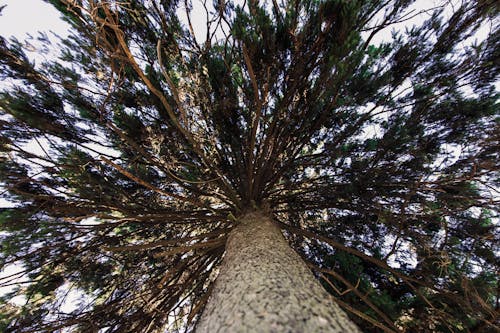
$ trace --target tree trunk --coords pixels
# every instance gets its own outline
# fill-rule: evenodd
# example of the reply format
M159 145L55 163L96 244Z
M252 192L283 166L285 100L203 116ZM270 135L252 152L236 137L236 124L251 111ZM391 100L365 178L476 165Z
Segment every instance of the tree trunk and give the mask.
M272 332L360 332L319 283L301 258L288 244L282 235L280 229L271 222L270 218L258 212L246 214L230 234L226 248L226 253L212 292L195 331L199 333Z

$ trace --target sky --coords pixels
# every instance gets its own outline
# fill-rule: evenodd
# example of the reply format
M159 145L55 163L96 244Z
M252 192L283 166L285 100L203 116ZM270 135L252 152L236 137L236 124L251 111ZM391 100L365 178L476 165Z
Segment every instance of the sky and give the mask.
M14 37L21 41L28 40L38 37L38 31L48 32L53 31L60 35L65 35L69 26L60 19L59 13L50 5L40 0L0 0L0 8L6 5L3 9L0 16L0 35L5 38ZM4 276L16 273L21 270L21 266L11 265L1 272L0 276ZM11 287L4 287L0 289L0 296L5 293L10 291ZM10 205L0 196L0 207L5 207ZM13 303L22 303L22 299L14 300Z
M36 47L30 48L33 45L37 45L35 40L38 35L38 31L48 32L52 31L62 36L68 35L68 25L60 19L60 14L50 5L40 0L0 0L0 8L5 5L7 6L2 10L0 17L0 35L7 38L12 36L23 42L27 40L26 48L29 52L30 56L36 59ZM198 43L202 43L206 35L206 29L204 25L199 23L205 21L205 14L203 10L200 6L194 6L192 13L192 21L195 28L196 35ZM442 0L417 0L415 6L415 10L420 10L424 8L431 8L436 5L445 2ZM391 28L379 34L372 42L377 44L389 38ZM10 266L0 274L1 277L18 271L21 267ZM429 16L425 15L415 18L410 22L405 22L405 25L421 22ZM484 38L489 28L485 26L476 36L480 39ZM5 207L9 204L0 196L0 207ZM0 295L8 290L8 288L0 288ZM66 310L71 310L72 304L70 304ZM74 300L76 297L69 297ZM183 12L178 14L185 15Z
M59 19L60 15L51 5L46 3L41 0L0 0L0 7L6 5L0 17L0 35L5 36L13 36L23 41L27 33L35 37L38 31L53 31L63 35L67 32L68 26L65 22ZM198 1L193 1L192 20L198 42L204 42L200 39L205 39L206 31L205 25L199 23L206 21L205 12L201 6L197 5ZM446 2L451 3L460 1L455 0L451 1L439 0L417 0L413 7L416 9L422 9L431 8L435 6ZM411 20L413 22L421 21L420 16ZM384 38L383 33L377 36L377 40ZM184 10L179 12L180 17L185 16ZM243 2L241 1L234 1L237 3Z
M28 52L28 56L40 64L40 57L37 53L36 44L36 38L40 31L48 33L52 31L59 35L63 36L67 35L69 26L65 22L61 20L59 12L50 5L40 0L0 0L0 7L7 5L2 11L0 18L0 35L7 38L14 37L25 44L25 48ZM203 43L206 37L206 26L200 22L206 22L206 14L204 10L197 1L193 1L193 8L191 12L191 18L198 43ZM0 277L15 273L21 270L21 267L17 265L10 265L0 273ZM434 5L437 0L418 0L419 6L429 7ZM390 30L379 35L374 40L375 44L390 37ZM178 13L182 21L187 22L184 6L182 6ZM0 207L7 207L12 205L5 200L0 196ZM11 290L10 287L0 288L0 295ZM19 304L23 303L23 297L12 301ZM70 304L65 310L70 311L74 304ZM35 154L38 147L32 147ZM70 297L73 301L76 297Z
M26 39L26 34L30 34L35 38L37 35L37 31L54 31L61 35L66 33L68 25L63 21L59 19L60 15L51 5L39 0L0 0L0 7L6 5L0 17L0 35L4 36L13 36L21 40Z

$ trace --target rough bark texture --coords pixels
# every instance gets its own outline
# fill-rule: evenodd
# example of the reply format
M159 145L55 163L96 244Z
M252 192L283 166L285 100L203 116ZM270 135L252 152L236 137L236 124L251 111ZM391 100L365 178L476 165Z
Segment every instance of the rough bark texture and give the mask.
M226 248L226 254L209 300L196 328L196 333L240 332L360 332L319 283L299 256L288 244L277 227L264 215L257 212L248 214L241 219L241 223L230 234Z

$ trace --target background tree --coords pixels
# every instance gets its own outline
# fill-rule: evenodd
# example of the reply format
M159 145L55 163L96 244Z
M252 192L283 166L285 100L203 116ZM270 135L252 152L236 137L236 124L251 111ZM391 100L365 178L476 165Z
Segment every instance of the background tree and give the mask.
M219 2L195 4L206 11L206 39L196 39L191 1L110 1L50 0L72 27L71 35L52 46L60 50L60 57L36 64L27 57L19 41L0 39L0 65L4 86L0 97L2 162L0 168L4 197L14 204L0 213L2 246L0 259L3 266L22 265L21 272L2 277L2 286L15 285L13 292L3 298L2 322L4 332L54 331L70 327L73 331L142 332L189 330L200 315L223 257L227 236L246 212L264 210L282 228L292 247L308 261L312 271L363 331L465 332L498 330L498 197L499 129L496 85L499 66L498 4L488 0L442 4L422 13L412 1L344 1L340 0ZM373 42L381 33L419 16L423 21L404 30L394 30L387 42ZM62 311L69 294L82 294L79 305L70 314ZM7 301L18 294L26 298L21 307ZM477 31L487 31L485 39L475 40Z

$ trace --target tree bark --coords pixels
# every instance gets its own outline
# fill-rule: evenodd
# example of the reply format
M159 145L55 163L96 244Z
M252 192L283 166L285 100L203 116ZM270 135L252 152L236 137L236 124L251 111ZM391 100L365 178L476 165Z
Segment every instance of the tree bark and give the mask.
M196 333L275 332L360 332L356 325L351 321L319 283L300 256L289 246L278 227L273 224L269 217L259 212L252 212L244 216L230 234L226 246L226 253L210 297L195 330Z

